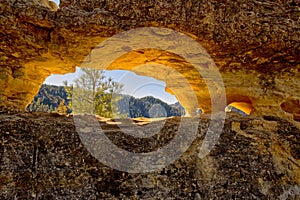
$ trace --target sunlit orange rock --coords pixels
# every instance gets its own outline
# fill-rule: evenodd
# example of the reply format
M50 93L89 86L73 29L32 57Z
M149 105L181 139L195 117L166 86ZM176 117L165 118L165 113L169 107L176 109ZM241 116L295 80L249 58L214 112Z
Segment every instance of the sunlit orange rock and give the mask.
M2 106L24 109L34 96L45 79L52 74L62 74L74 71L76 66L80 66L92 49L108 38L122 32L139 27L157 27L168 28L190 36L206 50L213 60L222 76L226 91L227 104L234 102L250 103L253 107L251 115L273 115L293 119L297 118L298 114L290 111L283 103L291 99L300 100L299 29L299 7L290 1L267 1L259 4L254 0L239 2L226 0L215 3L211 1L197 1L194 5L179 1L172 2L164 1L148 1L130 0L112 1L62 0L58 10L51 2L38 0L24 1L2 0L0 7L1 16L0 23L1 40L0 55L0 98ZM195 109L202 108L204 112L208 113L212 111L210 94L200 76L195 76L194 69L183 59L174 54L157 50L150 50L136 51L132 50L105 68L131 70L138 74L149 76L165 81L167 85L166 91L172 91L191 116L195 113ZM184 85L175 77L167 79L161 66L167 66L179 73L190 86ZM190 89L196 96L197 102L183 93ZM224 110L226 105L218 106L217 111ZM149 56L153 56L151 62L146 62Z

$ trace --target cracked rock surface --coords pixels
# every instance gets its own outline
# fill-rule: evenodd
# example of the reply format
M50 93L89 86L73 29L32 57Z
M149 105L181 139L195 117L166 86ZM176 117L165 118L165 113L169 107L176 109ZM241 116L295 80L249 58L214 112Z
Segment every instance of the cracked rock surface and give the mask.
M54 114L2 112L0 116L0 199L7 199L147 199L278 199L282 196L286 199L299 199L300 169L299 151L300 131L288 121L268 116L261 119L231 115L227 117L223 131L216 145L208 155L202 159L198 158L199 149L207 130L210 120L206 118L200 118L197 137L187 151L176 162L154 172L146 173L129 173L115 170L98 161L89 153L75 130L75 126L72 116L67 117ZM171 118L166 120L165 124L158 135L153 136L153 139L142 139L137 142L125 135L112 120L98 121L108 137L119 147L132 152L149 152L163 146L175 136L171 136L180 124L180 118Z

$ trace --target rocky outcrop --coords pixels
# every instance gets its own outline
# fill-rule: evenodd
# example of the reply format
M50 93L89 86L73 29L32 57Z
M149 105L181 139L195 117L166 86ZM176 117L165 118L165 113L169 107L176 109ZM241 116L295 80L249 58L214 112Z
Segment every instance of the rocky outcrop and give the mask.
M45 79L51 74L61 74L74 71L76 66L80 66L92 49L106 39L116 34L139 27L163 27L187 34L204 47L215 63L222 76L226 91L227 104L234 102L241 102L248 103L253 109L252 114L261 116L268 114L298 120L299 109L284 109L285 102L292 100L296 108L300 108L299 101L300 96L299 35L299 1L282 0L274 1L247 0L232 1L228 0L214 1L183 0L172 2L163 0L155 1L123 0L119 1L105 0L84 0L80 1L72 0L62 0L58 10L46 1L33 0L29 1L1 0L0 11L1 15L0 26L1 43L0 50L0 68L1 72L0 81L0 97L2 105L17 108L24 108L32 99ZM104 67L110 69L125 69L134 71L139 74L153 77L165 81L167 85L166 91L174 93L189 113L193 114L196 107L200 107L207 113L212 111L209 93L201 77L194 74L193 69L183 58L169 52L153 51L142 49L138 51L130 51L111 65ZM184 95L188 88L174 78L166 79L166 73L159 67L143 67L138 69L136 65L149 64L149 58L153 58L150 62L165 65L182 75L181 79L190 85L191 91L195 93L199 102L191 101L189 95ZM221 105L217 110L224 110L225 105ZM203 67L212 64L203 62ZM133 58L139 62L133 62Z
M17 114L2 112L0 116L0 164L0 199L7 199L164 199L299 199L300 191L300 147L299 143L300 130L287 121L269 116L264 116L265 119L245 118L232 115L226 119L225 125L219 140L208 156L201 159L198 157L199 149L207 130L210 120L203 118L199 119L198 134L190 148L176 161L165 167L150 173L131 173L115 170L98 161L87 151L75 129L75 125L72 117L60 116L56 114L39 114L21 113ZM106 121L100 120L99 123L107 136L115 145L128 151L137 153L154 151L169 143L174 137L180 123L180 118L173 118L167 120L158 134L148 138L134 138L123 133L118 126L111 120ZM123 131L129 130L131 126L126 126Z

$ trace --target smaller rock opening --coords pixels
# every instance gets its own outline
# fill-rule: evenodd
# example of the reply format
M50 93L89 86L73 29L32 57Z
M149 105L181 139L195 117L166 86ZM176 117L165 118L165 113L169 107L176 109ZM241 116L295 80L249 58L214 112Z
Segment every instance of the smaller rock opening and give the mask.
M253 107L251 103L245 102L234 102L230 103L227 107L226 105L225 112L235 112L240 114L244 116L249 116L251 113L253 109Z
M281 109L288 113L292 114L295 121L299 121L300 123L300 103L299 99L291 99L286 101L280 104L281 108Z
M51 10L53 11L57 11L59 7L60 1L61 0L42 0L34 2L36 3L40 6L46 7Z
M196 114L199 115L203 114L203 110L201 108L197 108L196 110Z

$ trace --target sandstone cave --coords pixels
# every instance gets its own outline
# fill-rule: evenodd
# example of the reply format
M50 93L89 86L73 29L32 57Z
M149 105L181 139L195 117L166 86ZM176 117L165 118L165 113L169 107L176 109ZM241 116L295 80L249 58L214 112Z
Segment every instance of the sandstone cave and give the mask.
M0 199L7 199L281 199L299 199L300 191L300 58L300 15L300 3L293 0L235 0L180 0L176 1L158 0L141 1L137 0L61 0L59 6L49 0L0 0L0 38L0 113ZM132 154L148 154L159 151L176 139L183 122L186 135L196 129L195 138L180 157L168 165L148 173L143 173L147 166L140 165L142 173L133 173L109 167L108 163L100 162L84 144L76 129L73 116L42 113L29 113L25 110L46 78L52 74L63 74L75 71L76 67L114 70L128 70L140 75L152 77L165 82L167 92L175 95L187 112L187 117L176 117L165 120L159 132L148 138L136 138L125 133L132 131L130 126L123 127L124 133L113 119L94 118L114 145L119 146ZM183 148L175 145L168 156L156 157L156 162L163 163ZM240 108L246 115L238 115L224 112L230 104ZM110 153L110 148L98 147L94 149ZM198 155L204 145L207 151L204 157ZM221 124L215 121L220 115L225 117ZM203 114L195 116L197 108L202 108ZM123 164L135 166L136 163L124 160ZM213 134L217 128L223 129L219 134ZM152 121L153 127L160 122ZM93 127L84 130L90 133ZM184 140L191 140L183 135ZM214 141L211 146L207 141ZM116 157L109 157L113 162Z

